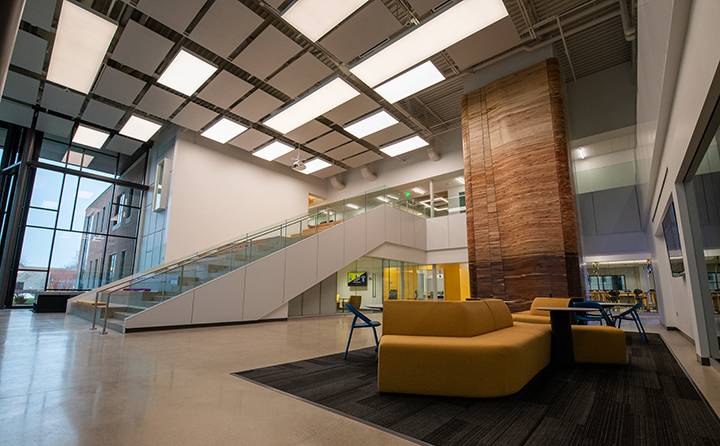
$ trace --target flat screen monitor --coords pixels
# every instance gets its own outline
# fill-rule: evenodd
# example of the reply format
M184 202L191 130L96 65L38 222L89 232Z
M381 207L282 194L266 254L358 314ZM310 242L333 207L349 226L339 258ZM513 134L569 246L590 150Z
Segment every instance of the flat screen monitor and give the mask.
M348 272L348 286L367 286L367 272Z
M670 206L663 219L662 225L672 273L673 276L680 276L685 272L681 244L674 205L671 201Z

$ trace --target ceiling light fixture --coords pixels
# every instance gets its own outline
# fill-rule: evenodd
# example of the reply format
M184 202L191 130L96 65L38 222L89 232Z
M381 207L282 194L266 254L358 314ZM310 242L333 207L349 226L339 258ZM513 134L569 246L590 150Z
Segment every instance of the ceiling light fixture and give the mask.
M161 128L161 124L156 123L134 115L133 114L120 131L119 134L143 141L147 141Z
M395 156L418 149L419 148L429 145L427 142L420 137L416 135L408 139L403 140L392 144L382 148L380 150L384 153L390 156Z
M422 194L421 195L426 193L426 191L421 188L417 187L413 188L412 187L412 191L418 194Z
M73 143L87 146L93 148L100 149L108 138L109 137L109 133L97 130L81 125L79 125L72 140Z
M398 39L349 70L368 85L374 87L382 82L424 60L508 15L502 0L464 0L444 12L413 29L409 33Z
M359 206L354 204L348 203L345 205L350 208L355 210L359 209Z
M222 118L205 131L200 134L203 136L223 144L236 137L248 129L246 126L237 123L226 118Z
M287 10L282 14L282 18L314 42L331 30L369 0L298 0Z
M457 177L456 180L462 184L465 184L465 180L464 177Z
M64 156L61 161L63 163L67 163L71 165L87 167L91 163L94 158L95 157L87 154L83 155L83 154L75 151L69 150Z
M333 164L321 159L317 158L312 160L305 163L306 169L301 172L305 174L310 174L328 167Z
M377 198L377 199L386 203L390 202L389 201L386 197L382 196L375 197Z
M308 122L359 95L360 93L340 78L335 78L292 104L262 123L284 134Z
M157 82L173 89L190 97L200 86L204 84L211 75L214 74L217 68L185 50L181 49L161 75Z
M62 5L47 74L47 80L86 94L90 91L118 26L85 9L68 1L64 1Z
M581 158L582 159L584 160L585 159L585 155L582 147L581 149L580 147L579 151Z
M424 89L444 80L445 78L430 60L420 65L375 88L375 91L389 102L394 103Z
M369 135L395 124L399 122L384 110L378 112L363 118L344 128L348 132L359 138Z
M398 197L393 195L387 194L386 196L391 199L396 200L400 199Z
M294 148L288 145L278 141L273 141L273 142L256 151L251 154L258 157L259 157L268 161L271 161L279 157L288 153L294 149Z

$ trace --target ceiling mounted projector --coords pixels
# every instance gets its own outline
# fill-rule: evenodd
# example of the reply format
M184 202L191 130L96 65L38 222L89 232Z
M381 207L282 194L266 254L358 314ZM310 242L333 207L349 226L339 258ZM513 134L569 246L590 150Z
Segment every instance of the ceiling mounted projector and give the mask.
M293 163L291 168L294 170L299 171L305 170L306 167L300 155L300 151L298 148L298 154L296 158L292 158L294 159L294 163Z

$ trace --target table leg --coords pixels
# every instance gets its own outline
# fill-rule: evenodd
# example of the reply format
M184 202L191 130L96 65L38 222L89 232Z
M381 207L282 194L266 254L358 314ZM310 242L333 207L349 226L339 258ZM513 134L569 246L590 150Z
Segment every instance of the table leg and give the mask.
M551 360L552 364L562 366L571 366L575 364L571 322L574 315L570 312L552 311L551 316L552 339L551 350Z

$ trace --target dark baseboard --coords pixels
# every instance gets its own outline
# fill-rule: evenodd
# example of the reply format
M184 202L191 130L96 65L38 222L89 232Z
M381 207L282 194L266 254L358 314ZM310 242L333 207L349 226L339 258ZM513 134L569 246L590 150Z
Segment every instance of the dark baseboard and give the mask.
M149 327L131 328L125 329L125 334L138 332L159 331L183 329L217 327L239 325L245 325L269 322L280 322L287 321L289 318L279 318L275 319L270 319L251 321L237 321L233 322L211 323L204 324L184 325L165 326L155 327Z

